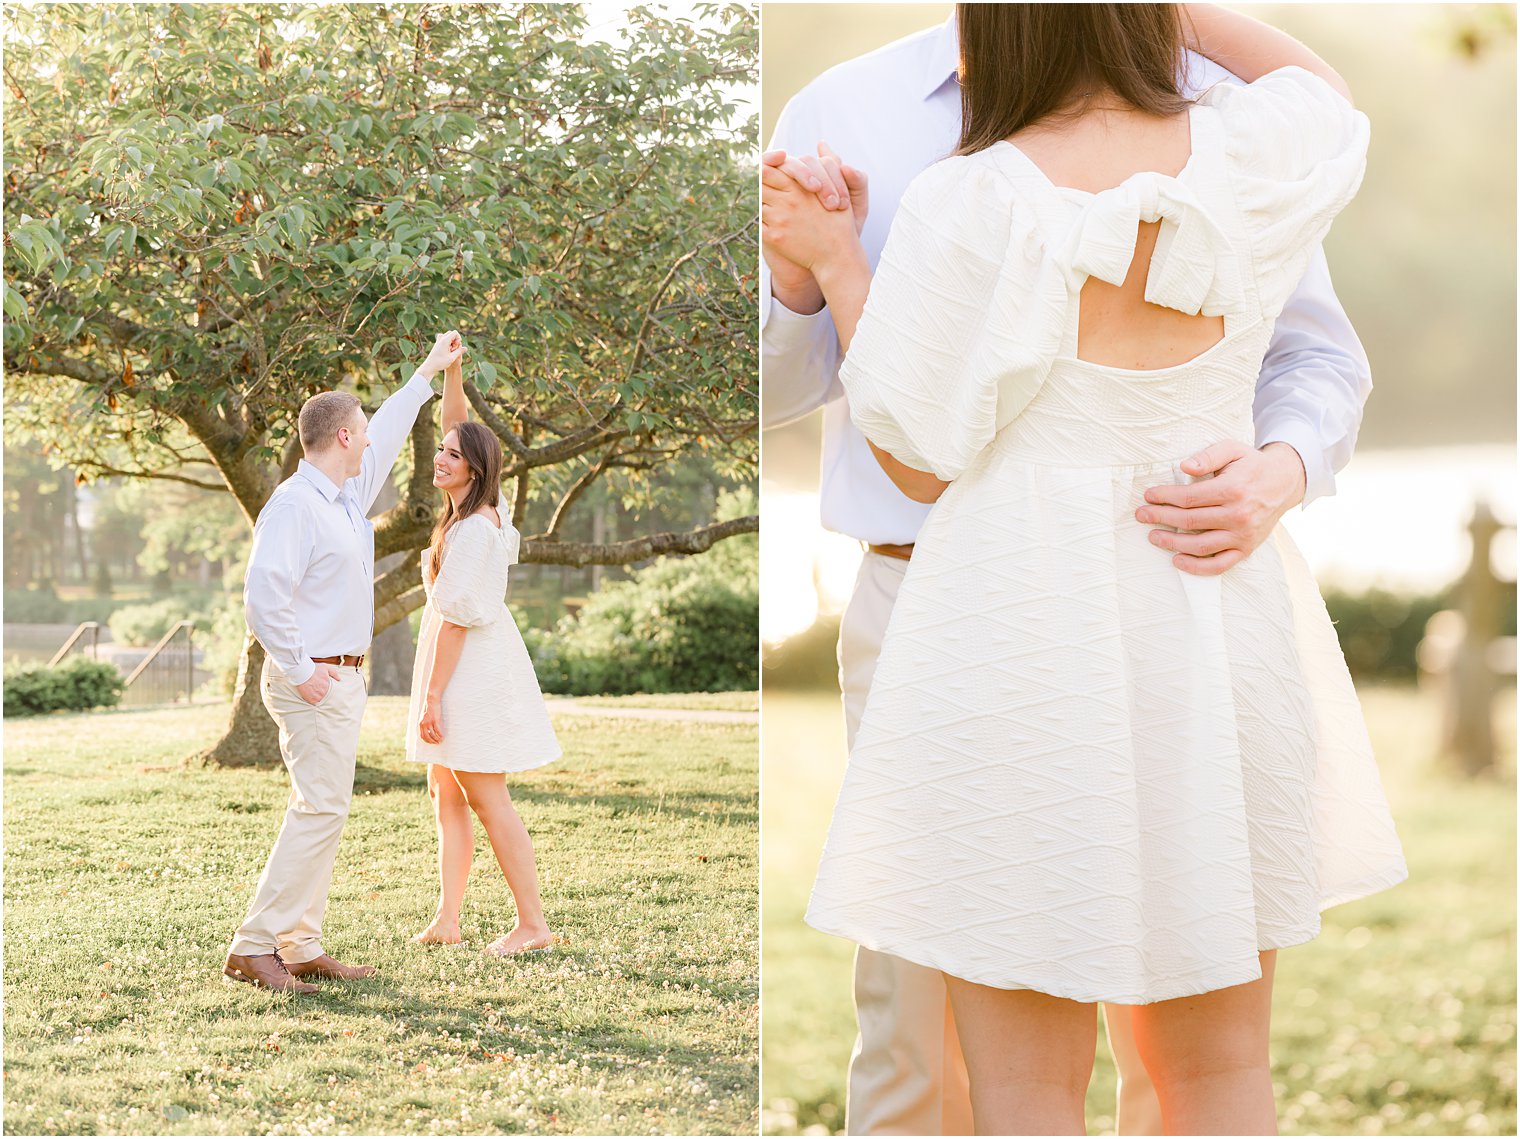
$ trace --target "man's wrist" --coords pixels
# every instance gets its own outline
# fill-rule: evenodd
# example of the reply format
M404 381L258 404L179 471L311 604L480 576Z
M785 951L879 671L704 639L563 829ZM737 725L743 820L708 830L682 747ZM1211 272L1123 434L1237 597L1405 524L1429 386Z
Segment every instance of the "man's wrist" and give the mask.
M820 311L825 305L823 292L812 273L806 272L790 280L778 276L773 268L770 275L771 293L773 298L789 310L799 315L813 315Z
M316 663L308 659L304 659L294 663L284 671L286 680L294 686L299 687L305 684L315 676L317 669Z
M1262 445L1259 449L1262 454L1271 456L1278 462L1289 485L1283 503L1284 508L1302 504L1307 493L1308 483L1307 467L1298 449L1286 441L1276 440Z

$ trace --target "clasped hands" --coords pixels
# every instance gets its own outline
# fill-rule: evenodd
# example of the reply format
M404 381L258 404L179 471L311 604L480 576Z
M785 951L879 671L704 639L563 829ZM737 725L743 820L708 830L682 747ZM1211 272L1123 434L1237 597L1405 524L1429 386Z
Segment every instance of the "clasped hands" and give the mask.
M1153 545L1172 552L1175 568L1199 576L1216 576L1235 566L1263 543L1286 512L1304 499L1306 470L1296 449L1278 441L1257 449L1230 438L1211 445L1180 464L1184 474L1203 481L1154 487L1145 492L1146 505L1136 509L1136 521L1157 527L1148 536ZM762 248L770 273L773 298L790 310L806 316L824 308L830 271L850 260L865 258L858 238L868 212L868 179L866 173L846 164L822 141L815 157L774 150L761 155Z
M464 342L458 330L451 330L437 335L427 357L417 370L430 380L440 371L444 371L460 362L465 352Z

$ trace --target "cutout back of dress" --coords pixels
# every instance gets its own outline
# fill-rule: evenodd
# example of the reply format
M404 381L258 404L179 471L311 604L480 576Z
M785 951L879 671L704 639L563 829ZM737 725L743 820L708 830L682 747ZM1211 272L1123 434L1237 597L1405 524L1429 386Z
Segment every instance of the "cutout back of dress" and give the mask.
M1145 301L1147 273L1161 223L1152 222L1140 223L1135 256L1124 284L1116 287L1098 278L1089 277L1079 294L1077 359L1091 363L1134 371L1157 370L1185 363L1204 353L1225 337L1224 318L1190 315Z
M1079 292L1076 358L1093 364L1135 371L1164 369L1188 362L1224 339L1224 318L1189 315L1144 300L1150 261L1160 229L1158 221L1139 224L1134 258L1122 286L1090 277ZM1009 139L1054 189L1092 195L1117 186L1135 174L1152 170L1176 176L1191 160L1193 145L1190 112L1166 120L1134 112L1099 111L1059 127L1030 127Z

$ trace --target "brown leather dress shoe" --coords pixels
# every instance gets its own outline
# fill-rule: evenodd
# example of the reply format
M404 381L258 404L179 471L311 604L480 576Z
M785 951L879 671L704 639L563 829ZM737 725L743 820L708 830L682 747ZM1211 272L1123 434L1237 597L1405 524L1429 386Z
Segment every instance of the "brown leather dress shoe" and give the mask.
M289 972L296 978L313 976L331 979L348 980L360 979L373 975L376 971L374 966L364 965L344 965L325 953L318 957L306 962L292 964L288 966Z
M224 965L224 975L230 979L277 991L286 991L301 994L319 992L319 987L301 982L292 975L277 953L248 956L229 954Z

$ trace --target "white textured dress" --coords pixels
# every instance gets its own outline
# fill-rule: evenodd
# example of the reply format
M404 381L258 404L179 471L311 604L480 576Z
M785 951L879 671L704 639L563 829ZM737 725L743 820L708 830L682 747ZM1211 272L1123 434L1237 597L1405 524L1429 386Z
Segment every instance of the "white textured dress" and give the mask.
M487 773L518 772L545 765L562 755L526 647L505 602L509 566L517 560L521 535L506 521L499 527L479 513L454 524L445 535L443 562L436 582L431 576L431 547L422 554L422 578L427 597L418 638L408 719L406 759L413 762L439 764L456 770ZM467 628L460 659L441 698L443 740L437 745L421 740L418 732L439 629L445 621Z
M1352 684L1315 581L1283 530L1221 577L1183 574L1133 516L1149 486L1189 481L1177 464L1210 442L1251 437L1254 384L1276 320L1315 246L1360 185L1368 136L1367 120L1320 79L1293 67L1243 87L1217 86L1191 109L1192 157L1177 177L1143 172L1098 195L1056 186L1012 143L940 162L911 184L896 217L841 376L860 430L903 463L951 482L922 529L892 614L806 917L814 927L967 980L1091 1002L1150 1003L1258 979L1258 950L1300 944L1319 933L1321 909L1391 887L1407 874ZM1224 339L1190 362L1154 371L1129 371L1077 359L1078 294L1089 275L1121 285L1135 255L1138 223L1160 222L1145 298L1185 313L1224 317Z

